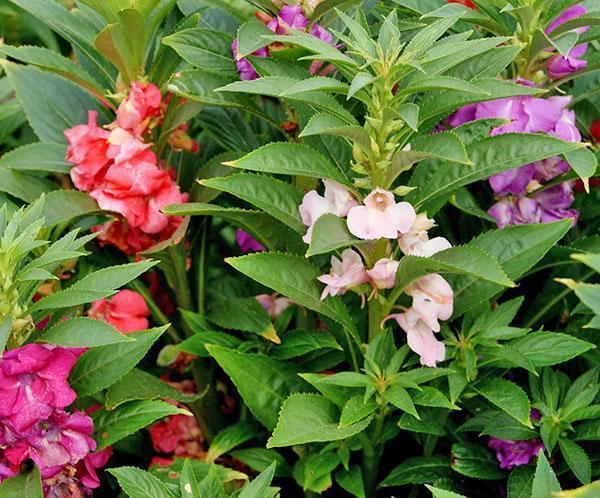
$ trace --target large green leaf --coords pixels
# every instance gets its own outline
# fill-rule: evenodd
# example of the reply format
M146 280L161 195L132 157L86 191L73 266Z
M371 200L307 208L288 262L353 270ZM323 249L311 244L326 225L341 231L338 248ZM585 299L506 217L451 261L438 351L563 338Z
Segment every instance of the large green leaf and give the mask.
M32 202L46 193L51 191L54 187L50 182L35 176L7 168L0 168L0 192L4 192L24 201L28 202Z
M433 482L438 479L450 477L452 474L450 466L450 460L447 456L439 455L438 456L422 457L412 457L405 460L399 465L395 467L381 483L379 487L399 486L409 484L421 484Z
M85 317L75 317L60 323L44 331L39 340L45 342L59 345L65 347L97 347L117 343L132 342L133 340L126 335L121 333L109 324L103 321Z
M287 254L262 252L235 258L226 258L227 262L240 272L266 286L282 294L297 303L331 318L341 324L349 330L355 332L355 326L352 319L343 303L337 298L331 298L324 301L320 299L320 285L316 279L321 273L319 269L304 258Z
M66 151L66 146L62 144L38 142L26 145L12 150L3 155L0 159L0 168L7 168L20 171L42 171L56 173L68 173L72 165L66 161L65 157Z
M491 378L477 383L474 387L476 391L489 401L526 426L531 427L530 414L530 402L525 392L517 384L507 380L499 378Z
M162 43L172 48L185 60L194 66L207 71L234 77L237 74L231 51L231 37L220 31L202 28L192 28L179 31L162 39Z
M272 142L236 160L225 163L230 166L258 172L299 176L306 176L316 178L330 178L348 186L349 181L343 173L324 156L313 148L300 144L281 142Z
M39 139L47 142L66 143L65 130L81 123L86 123L88 110L99 110L95 100L85 91L73 83L57 75L42 71L32 66L8 64L4 68L13 86L27 116L29 122Z
M244 200L266 212L299 233L304 233L306 228L301 220L298 207L302 200L302 192L291 184L281 181L269 176L256 175L241 173L224 177L201 180L202 185L229 193Z
M537 465L533 482L531 498L547 498L553 495L554 492L561 491L561 488L557 478L543 451L538 454Z
M273 429L277 422L277 415L284 400L290 393L309 388L289 365L263 355L245 353L214 345L205 345L208 351L233 382L248 408L260 423L269 429Z
M201 398L203 394L193 394L183 393L152 374L138 368L134 368L122 378L110 386L107 391L104 404L109 409L113 409L127 401L161 399L173 400L185 403L190 403Z
M82 396L94 394L108 387L126 375L145 355L151 347L168 327L168 325L162 327L139 332L133 332L128 335L136 341L101 346L87 351L80 357L69 378L70 385Z
M38 467L34 465L31 471L26 473L21 473L14 477L8 478L0 484L0 496L3 498L42 498L43 496L41 478Z
M496 259L502 266L509 279L515 281L531 268L564 236L571 226L571 220L563 220L551 223L524 225L507 227L500 230L491 230L470 241L469 246L481 249ZM499 285L478 281L474 277L462 276L449 279L455 294L455 316L459 316L466 311L477 304L493 296L503 289Z
M529 466L517 466L511 473L508 480L507 488L508 498L531 498L531 492L534 475L533 469Z
M510 343L511 347L522 353L536 366L548 366L558 364L569 360L591 349L595 348L594 344L563 333L543 331L538 331L514 340Z
M176 498L178 495L173 491L166 484L150 473L135 467L120 467L110 469L109 472L115 476L119 484L125 493L131 498L140 498L144 497L161 498Z
M335 404L322 396L314 394L295 394L286 399L281 409L277 426L267 444L267 448L290 446L315 442L321 442L334 441L348 438L364 430L371 423L372 415L354 424L342 428L338 426L339 412Z
M504 478L504 473L499 469L497 461L487 449L479 445L472 443L456 443L452 445L451 460L451 468L460 474L473 478L485 480L496 480Z
M400 288L404 288L414 281L423 276L434 273L444 273L468 275L478 279L508 287L514 286L513 282L507 277L499 263L491 256L482 250L468 246L458 246L439 252L428 258L413 256L404 256L401 260L398 268L396 286Z
M78 217L100 212L101 210L94 199L85 193L74 190L56 190L45 195L44 218L46 226L53 226L61 223L66 222Z
M565 438L559 438L559 446L565 460L572 471L582 484L586 484L590 483L592 470L591 460L583 448L572 440Z
M93 413L94 427L94 434L97 441L99 450L111 445L147 426L157 420L170 415L180 414L191 416L193 415L186 410L179 408L173 404L157 400L144 400L142 401L133 401L123 404L112 410L99 410Z

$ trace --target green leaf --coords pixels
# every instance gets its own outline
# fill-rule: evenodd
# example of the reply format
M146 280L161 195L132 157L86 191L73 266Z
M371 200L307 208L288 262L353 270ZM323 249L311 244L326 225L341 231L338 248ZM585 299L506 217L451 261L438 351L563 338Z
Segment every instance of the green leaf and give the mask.
M103 321L85 317L75 317L60 323L44 331L39 340L41 341L59 345L65 347L96 347L111 344L133 342L131 338L119 331L109 324Z
M231 452L232 457L240 461L254 470L261 472L274 462L276 463L275 476L280 477L287 477L291 476L291 470L284 457L275 450L270 450L263 448L246 448L237 450Z
M314 149L302 144L278 142L272 142L234 161L225 164L237 168L259 172L297 176L306 176L316 178L329 178L348 186L349 182L345 175L324 156Z
M447 76L438 76L434 77L413 80L408 86L402 87L396 94L396 96L406 96L421 92L425 92L435 90L446 90L444 89L458 90L462 92L483 95L490 95L487 91L463 79Z
M101 210L94 199L85 193L73 190L56 190L45 195L44 218L46 226L52 226L69 221L75 218L86 215L101 212Z
M14 477L8 478L0 484L0 495L3 498L42 498L43 496L40 472L37 466L33 466L32 470L27 473L22 473Z
M4 192L11 195L26 202L32 202L43 195L52 190L53 186L50 182L32 175L6 168L0 168L0 192Z
M458 246L439 252L428 258L413 256L404 256L400 261L397 273L396 288L405 288L419 278L432 273L447 273L468 275L489 282L508 287L514 286L513 282L507 277L502 268L493 257L481 250L470 246Z
M400 486L408 484L423 484L433 482L437 480L451 477L450 459L446 456L440 455L436 455L428 457L412 457L405 460L399 465L395 467L381 483L380 487Z
M210 356L205 347L206 344L214 344L232 349L237 348L241 343L240 339L227 333L212 331L200 331L190 337L177 345L178 348L191 354L202 357L208 357Z
M241 173L224 177L201 180L202 185L229 193L244 200L266 212L299 233L304 233L306 229L300 217L298 207L302 200L302 192L291 184L278 180L273 177Z
M353 465L347 470L343 470L336 475L336 480L340 487L357 498L365 498L364 483L363 477L361 469L358 465Z
M403 119L408 126L415 131L419 130L418 129L419 119L419 108L416 104L410 103L405 103L398 107L397 111L399 116Z
M571 279L563 278L557 278L556 281L565 285L572 290L573 290L582 303L592 310L593 313L597 315L600 314L600 284L591 284L583 282L577 282Z
M248 422L242 421L229 426L222 430L216 435L211 443L206 456L206 461L213 462L221 456L229 452L236 447L254 438L258 433L257 426Z
M426 485L427 489L431 491L434 498L468 498L463 495L460 495L456 493L442 489L433 487L433 486Z
M239 498L261 498L266 497L269 486L275 474L276 464L273 463L244 488L239 495Z
M596 155L590 150L586 148L582 148L564 154L564 157L571 167L583 181L586 191L589 191L589 178L595 175L597 164Z
M145 400L141 401L132 401L121 405L113 410L99 410L93 413L95 437L98 442L98 450L105 448L149 425L155 421L170 415L180 414L192 416L189 411L179 408L172 404L163 401L153 400Z
M480 249L497 259L510 279L515 281L531 268L564 236L571 226L571 220L562 220L552 223L524 225L507 227L500 230L492 230L484 233L471 241L468 246ZM459 316L463 313L477 304L493 296L503 289L498 285L479 281L472 277L460 276L449 280L455 295L454 316Z
M537 367L548 366L565 362L595 347L592 343L581 340L569 335L557 332L539 331L511 341L510 345L524 355Z
M360 243L360 240L353 236L349 231L345 220L333 214L328 213L319 217L313 226L312 235L310 245L306 254L307 257L322 254L326 254L334 251L338 249L346 248Z
M332 473L339 464L339 455L330 450L324 450L318 453L313 453L298 461L294 467L293 474L295 481L306 491L311 491L320 495L333 486Z
M70 385L81 396L94 394L116 382L131 370L145 355L153 344L169 326L163 327L127 334L136 341L101 346L87 351L80 357L69 378Z
M9 337L11 333L12 327L12 319L9 315L0 325L0 358L4 351Z
M287 254L262 252L235 258L227 258L226 262L242 273L251 278L285 296L295 302L324 315L336 321L351 331L355 332L355 327L352 319L343 303L338 298L331 298L324 301L320 300L320 286L316 279L321 273L319 269L301 257Z
M407 196L407 200L417 208L427 210L437 198L442 196L449 197L454 191L463 186L488 177L523 165L550 157L567 153L582 148L582 144L563 141L546 135L520 134L505 134L486 138L467 145L467 154L472 163L477 166L462 164L451 164L441 161L434 168L433 172L428 171L428 180L415 191ZM432 165L428 164L418 167L411 181L411 185L420 178L417 173L420 167L430 170Z
M197 498L201 496L199 484L190 464L190 459L185 459L180 479L181 498Z
M225 33L216 30L201 28L192 28L179 31L162 39L162 43L170 47L178 53L182 58L193 66L197 67L209 72L234 77L237 73L231 50L231 37Z
M538 454L537 465L533 481L531 498L547 498L553 494L553 493L561 490L560 485L553 470L552 469L543 451Z
M259 422L269 429L273 429L277 423L277 415L282 404L287 396L291 393L299 391L307 387L291 366L263 355L244 353L215 345L205 345L208 351L230 378L251 412Z
M318 350L332 349L342 351L343 349L338 343L335 338L330 332L323 330L307 331L309 330L295 330L284 333L286 334L281 336L282 343L271 350L270 355L276 358L284 360L297 357Z
M206 476L200 483L200 496L203 497L226 498L226 495L223 484L218 474L216 465L212 464L209 468L209 470Z
M398 384L392 384L385 392L385 398L395 407L413 416L418 419L419 417L418 413L415 408L413 401L408 391Z
M86 123L88 110L98 110L96 103L89 94L73 83L60 76L42 71L32 66L9 64L3 66L13 86L27 116L29 122L39 139L46 142L66 143L65 130L81 123Z
M371 144L371 139L366 131L361 127L354 125L349 125L343 120L337 117L327 113L317 113L312 116L302 131L299 136L304 137L324 135L329 135L343 137L348 139L355 143L359 144L363 149L370 150Z
M280 96L284 97L301 94L308 92L320 91L327 92L341 93L345 94L348 90L348 85L345 83L337 79L328 77L320 77L312 77L301 81L283 91Z
M249 332L261 335L275 342L279 342L270 317L262 306L254 297L249 298L230 298L216 301L210 308L207 319L223 328L242 331Z
M349 426L373 414L377 409L377 403L372 399L365 402L364 395L357 395L348 400L343 407L340 419L339 426L341 428Z
M532 467L523 465L515 468L511 473L508 480L507 488L508 498L531 498L532 486L534 475L534 471Z
M503 479L506 475L498 468L498 463L492 454L487 449L472 443L456 443L452 445L451 465L452 469L461 474L471 478L487 480L494 480Z
M104 403L107 408L111 410L128 401L137 400L165 399L173 400L185 403L190 403L201 398L204 394L189 394L183 393L176 389L157 377L141 369L135 368L108 388Z
M476 384L473 388L486 399L526 426L531 427L530 414L530 402L525 392L515 383L499 378L490 378Z
M347 101L352 97L358 92L362 89L368 86L376 80L376 77L370 73L366 72L358 72L354 77L349 88L347 96Z
M57 173L68 173L72 165L66 161L65 157L66 151L66 147L62 144L39 142L19 147L4 154L0 159L0 168L7 168L20 171L41 171Z
M338 427L339 413L334 403L322 396L314 394L295 394L286 399L281 408L279 419L271 437L267 444L267 448L290 446L315 442L321 442L334 441L348 438L364 430L369 424L373 417L368 417L354 424L342 428Z
M421 406L427 406L432 407L453 409L455 410L460 409L455 404L451 403L445 395L439 390L430 386L423 386L421 390L414 394L413 399L414 404Z
M255 19L252 20L241 25L238 29L237 37L238 39L238 45L237 49L238 53L238 57L245 57L251 54L257 50L268 45L270 41L262 36L271 36L273 33L265 24Z
M472 170L473 164L467 154L464 144L456 133L451 131L447 131L423 137L414 142L411 148L411 152L419 152L427 154L426 157L454 162L470 166Z
M156 477L150 473L134 467L120 467L107 470L117 478L118 483L126 494L131 498L151 497L154 498L176 498L177 496L166 484L162 482Z
M569 439L565 438L560 438L558 442L564 458L571 470L583 485L590 483L592 470L591 462L589 457L581 446Z
M458 21L462 14L447 17L434 22L425 28L422 29L414 36L406 47L403 54L403 59L412 58L416 55L428 49L451 27Z

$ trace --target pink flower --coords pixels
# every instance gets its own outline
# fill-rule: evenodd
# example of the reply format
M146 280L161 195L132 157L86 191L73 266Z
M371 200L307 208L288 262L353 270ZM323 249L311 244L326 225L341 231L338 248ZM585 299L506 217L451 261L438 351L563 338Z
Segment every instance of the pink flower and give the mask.
M118 126L135 134L140 135L145 132L149 124L149 119L158 115L160 110L161 100L161 94L159 89L154 85L150 83L145 85L134 80L131 84L130 91L126 99L122 101L117 110L117 117L116 121Z
M366 283L369 279L361 258L359 254L351 249L347 249L342 252L342 261L334 256L331 257L331 273L318 277L318 280L326 285L321 295L321 300L323 300L329 295L333 296L342 295L350 288Z
M262 294L255 296L256 300L260 303L267 312L272 320L274 320L286 310L294 302L289 299L284 297L278 297L277 292L272 294Z
M39 420L24 437L15 444L10 445L5 451L5 456L11 463L16 464L30 457L36 464L45 478L58 474L66 464L74 465L96 448L96 442L91 436L93 429L92 419L81 411L70 414L62 410L55 410L45 419Z
M548 77L552 80L561 78L575 71L585 68L588 62L583 58L588 47L588 43L582 43L572 48L566 58L559 54L555 55L549 59L547 63ZM561 25L568 21L581 17L587 13L586 7L580 4L576 4L564 10L546 29L546 34L550 34ZM581 34L589 29L589 25L572 30Z
M240 249L244 253L259 251L264 251L265 247L261 244L249 234L243 230L237 228L236 233L236 241Z
M383 258L376 262L372 269L367 270L366 272L374 286L379 289L389 289L395 287L397 269L398 271L399 262L393 260L388 258Z
M107 447L100 451L86 455L82 461L80 461L77 467L77 474L80 479L82 485L89 490L98 488L100 485L100 480L96 472L96 470L105 466L112 454L112 447Z
M531 459L539 454L539 452L544 450L544 445L537 439L513 441L509 440L504 440L491 437L489 441L488 446L496 451L496 456L500 464L500 468L507 469L513 469L514 467L528 464Z
M344 187L340 184L332 180L322 180L325 187L324 195L322 197L316 190L312 190L306 193L299 207L302 222L309 228L303 239L308 245L312 236L312 227L319 217L325 214L333 214L340 217L345 217L352 207L358 206L358 202L353 198L351 193Z
M30 344L5 352L0 361L0 416L8 418L17 431L22 431L28 429L38 420L49 416L55 408L64 408L75 400L76 394L68 384L67 379L78 357L68 349L49 345Z
M69 143L65 159L76 165L70 171L71 178L76 188L86 192L94 188L102 179L110 160L107 156L109 132L97 126L96 122L97 116L97 111L88 111L88 123L77 125L70 129L65 130L64 133Z
M144 299L139 293L126 289L120 291L111 298L110 301L105 298L93 302L88 312L88 316L96 319L105 321L113 326L121 332L126 333L134 331L147 329L149 325L148 318L150 315L150 311Z
M158 452L175 455L181 457L189 457L196 458L204 456L203 439L203 434L194 417L179 414L168 417L154 424L149 428L149 432L153 447Z
M258 78L259 75L246 57L238 58L238 40L236 37L231 44L231 49L236 65L241 80L252 80ZM267 47L263 47L252 53L253 56L258 57L269 57L269 51Z
M270 29L277 34L286 34L289 28L297 30L305 30L309 21L302 13L302 8L298 5L285 5L280 11L277 17L272 19L267 25L269 29Z
M434 333L421 318L420 314L412 308L401 314L390 315L388 318L394 318L407 335L407 342L410 349L419 355L421 364L430 367L435 367L437 363L445 360L445 345L436 339Z
M348 213L348 229L354 235L362 239L369 240L384 238L392 239L401 234L409 232L416 218L416 214L412 206L406 202L396 203L393 194L377 187L364 199L364 206L353 206Z
M440 325L438 320L446 320L451 317L453 310L453 290L445 279L437 274L431 274L420 278L411 284L411 286L405 292L413 297L412 309L419 315L421 320L432 330L436 332L440 332Z

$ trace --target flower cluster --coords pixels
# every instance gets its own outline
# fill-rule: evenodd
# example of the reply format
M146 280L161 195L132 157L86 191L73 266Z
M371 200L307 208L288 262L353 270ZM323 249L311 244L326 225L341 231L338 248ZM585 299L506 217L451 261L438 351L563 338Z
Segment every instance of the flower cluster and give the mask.
M79 496L81 492L69 495L60 494L61 490L93 489L100 485L95 469L104 465L111 453L105 451L93 454L97 443L91 436L93 429L92 419L85 413L80 411L68 412L64 409L75 400L76 394L66 381L77 360L78 350L72 350L51 345L30 344L5 352L0 361L0 480L17 474L20 466L26 459L31 459L40 470L47 496Z
M428 231L435 224L423 214L417 214L410 203L396 201L393 193L376 187L360 204L342 185L330 180L324 180L325 189L323 197L315 189L306 194L299 208L302 220L308 229L304 239L309 244L314 224L320 216L327 213L346 218L349 232L362 241L397 240L398 248L406 255L428 257L452 246L444 237L429 238ZM420 356L422 364L433 367L445 358L445 345L436 339L434 333L440 331L439 320L449 320L453 311L453 292L451 287L440 275L430 274L417 280L403 291L412 298L412 306L402 313L389 315L386 319L394 318L406 334L409 347ZM372 287L371 298L381 290L395 288L399 262L393 259L391 245L387 243L384 257L377 259L368 269L358 251L350 248L343 251L340 259L332 255L330 273L321 276L317 279L326 285L320 299L344 294L349 290L356 290L361 293L366 283Z
M279 35L286 34L290 29L304 31L308 27L309 21L303 14L301 6L297 5L284 5L276 17L271 18L260 14L259 18L266 22L268 28L275 33ZM257 78L258 74L247 58L243 57L238 57L238 40L236 37L231 46L233 57L236 62L236 66L242 80L252 80ZM310 28L309 33L314 36L330 44L333 42L332 34L317 23L313 23ZM270 50L277 48L276 44L271 47L262 47L251 54L256 57L270 57ZM316 74L321 68L323 63L319 61L314 61L311 65L310 70L312 74Z
M88 111L88 124L80 124L64 132L69 144L66 159L75 165L71 170L71 178L76 188L90 194L98 203L100 208L120 214L120 218L95 229L102 232L100 240L114 244L127 254L134 254L170 237L182 221L180 217L167 217L160 210L168 204L181 203L187 201L187 194L182 194L170 172L160 166L157 157L151 149L153 144L147 141L149 132L161 122L164 107L161 94L156 85L133 82L128 95L118 107L115 121L105 127L98 126L96 111ZM177 147L184 147L186 142L182 137L184 129L176 129ZM190 151L194 150L193 144L188 147Z
M570 208L573 202L572 183L566 182L555 186L543 188L544 184L569 170L569 165L559 157L555 157L524 165L518 168L489 177L489 183L498 200L488 211L496 220L499 227L510 225L553 221L565 218L576 218L578 213ZM575 142L581 141L581 136L575 124L575 113L567 109L571 97L556 96L545 99L528 96L518 96L469 105L460 109L445 121L449 126L455 127L474 120L494 118L509 120L507 124L500 125L492 130L492 135L515 132L520 133L545 133L560 139Z
M87 314L92 318L105 321L123 333L147 329L149 325L148 318L150 315L150 311L144 299L139 293L126 289L120 291L109 300L105 298L93 302Z

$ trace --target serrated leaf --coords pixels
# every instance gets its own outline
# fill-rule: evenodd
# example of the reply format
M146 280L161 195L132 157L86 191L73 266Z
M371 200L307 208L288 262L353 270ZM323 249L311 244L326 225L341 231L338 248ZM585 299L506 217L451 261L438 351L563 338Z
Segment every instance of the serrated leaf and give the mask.
M152 345L169 326L162 327L139 332L132 332L128 336L136 341L101 346L87 351L81 356L73 369L69 378L70 385L81 396L94 394L116 382L131 370L145 355Z
M595 347L592 343L586 342L569 335L557 332L538 331L512 341L511 346L519 351L527 357L537 367L554 365L561 363L571 359Z
M269 467L262 472L251 482L243 489L238 498L262 498L268 496L267 492L270 484L275 474L276 465L273 462Z
M339 423L339 427L341 428L349 426L373 414L377 409L377 405L374 400L369 400L365 403L364 396L358 395L349 399L343 407Z
M43 496L41 478L39 470L37 466L33 466L32 470L26 473L22 473L16 476L5 479L0 485L0 495L3 498L42 498Z
M0 168L7 168L20 171L41 171L57 173L68 173L72 165L66 161L65 156L66 152L66 148L63 144L39 142L19 147L8 152L2 155L0 159Z
M110 344L131 342L134 340L122 333L106 322L85 317L75 317L60 323L44 331L44 332L38 340L44 342L55 344L65 347L96 347Z
M565 153L564 156L566 160L572 168L582 180L585 188L589 193L589 178L595 175L597 164L597 159L595 154L590 150L586 148L583 148Z
M306 330L293 330L285 333L282 337L282 343L271 350L270 355L279 359L288 359L297 357L318 350L332 349L342 351L343 349L338 343L335 338L330 332L323 330L310 331Z
M545 452L539 452L538 457L535 474L533 481L531 498L546 498L556 492L562 490L556 476L549 463L544 453Z
M245 57L251 54L257 50L268 45L269 44L269 40L263 37L272 35L273 33L265 24L257 20L254 19L241 25L238 29L237 35L238 43L238 57Z
M428 457L412 457L405 460L399 465L395 467L381 483L380 487L400 486L408 484L423 484L433 482L439 479L451 477L450 459L446 456L440 455L436 455Z
M147 426L157 420L170 415L180 414L192 416L190 412L177 407L170 403L154 400L145 400L143 401L132 401L124 404L113 410L99 410L93 413L95 437L98 442L98 451Z
M356 423L346 427L338 428L339 413L334 403L322 396L314 394L295 394L286 399L282 406L278 421L272 435L267 444L267 448L289 446L314 442L321 442L334 441L348 438L364 430L369 424L373 417L368 417Z
M180 479L180 484L181 494L182 498L196 498L201 496L199 484L193 471L191 467L189 459L186 459L184 463Z
M489 401L526 426L531 427L530 414L530 402L525 392L515 383L499 378L491 378L477 383L474 387L476 391Z
M592 469L591 462L589 457L583 448L573 441L566 438L558 438L559 446L562 454L569 467L582 484L587 484L591 482Z
M487 480L494 480L503 479L505 475L498 467L498 463L489 451L481 446L471 443L456 443L452 445L451 462L452 469L461 474L471 478Z
M211 443L206 456L206 461L213 462L222 455L230 452L231 450L255 437L258 433L258 425L243 421L229 426L222 430L216 435Z
M360 240L353 236L349 231L345 220L333 214L324 214L318 218L313 227L311 242L306 254L307 257L322 254L326 254L334 251L338 249L346 248L360 243Z
M508 498L531 498L531 493L534 476L534 469L530 466L523 465L515 468L511 473L508 480L507 489Z
M149 497L156 498L176 498L177 495L164 483L150 473L134 467L120 467L107 470L116 477L119 484L125 493L131 498Z
M393 384L386 390L385 395L386 399L395 407L419 419L420 417L414 406L413 401L408 391L398 384Z
M101 212L101 210L95 200L85 193L73 190L59 190L45 194L44 218L46 226L53 226L61 223L66 222L78 217Z

